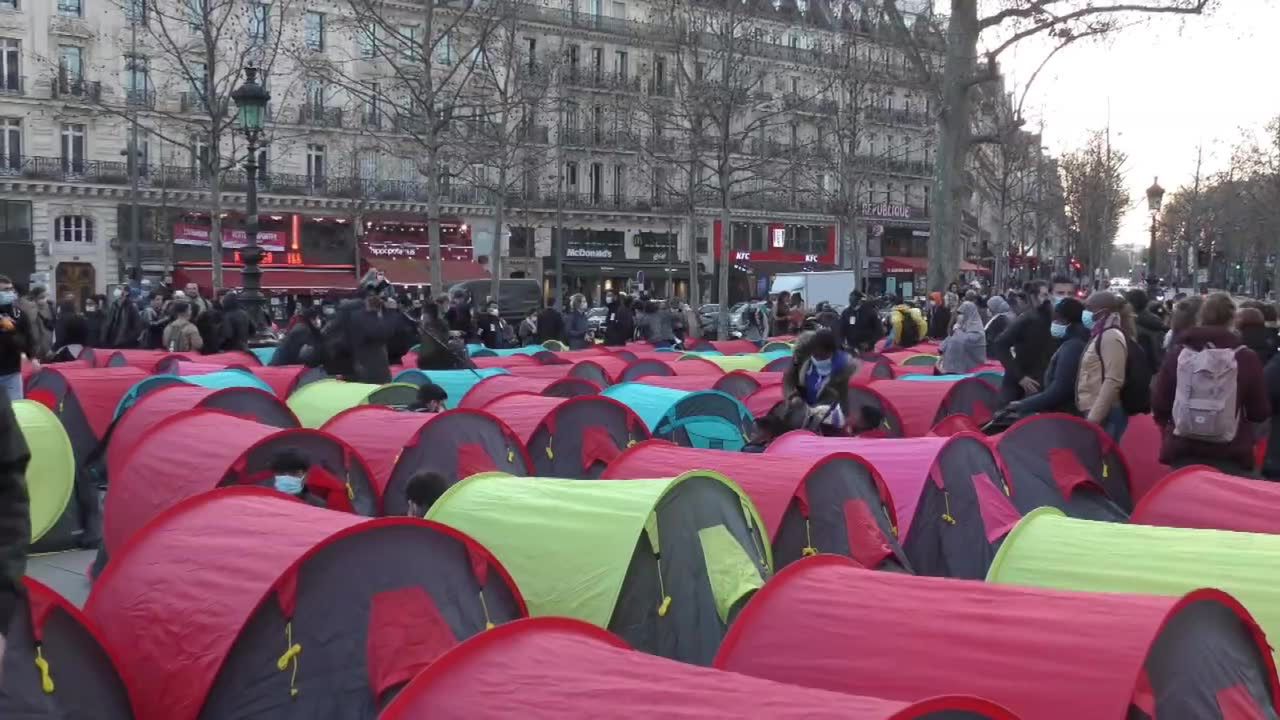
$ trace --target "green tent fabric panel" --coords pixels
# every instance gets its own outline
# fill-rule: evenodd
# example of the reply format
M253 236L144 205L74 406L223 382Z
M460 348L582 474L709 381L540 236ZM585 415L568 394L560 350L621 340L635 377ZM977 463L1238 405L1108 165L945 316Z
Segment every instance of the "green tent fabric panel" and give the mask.
M367 397L381 386L373 384L346 382L334 379L324 379L303 386L288 397L286 403L298 418L303 428L318 429L340 412L364 403Z
M251 372L237 369L230 369L206 374L183 377L183 380L191 384L212 389L223 389L233 387L248 387L255 388L274 395L274 391L271 386Z
M495 375L510 374L507 370L500 368L485 368L473 370L431 370L427 371L415 369L404 370L394 378L393 382L421 385L423 377L443 388L447 394L445 405L446 409L454 409L469 390L482 380Z
M628 406L644 421L651 432L657 427L678 401L689 395L687 391L635 383L620 383L607 388L601 393L605 396L612 398Z
M1073 519L1054 508L1045 507L1029 512L1006 538L987 575L988 582L1083 591L1178 595L1209 586L1225 591L1243 603L1273 642L1280 637L1280 562L1280 536L1275 535L1144 526Z
M772 359L757 353L752 354L705 357L706 360L719 366L727 373L736 370L759 371Z
M442 522L465 533L492 551L516 582L532 616L569 616L606 628L611 617L633 553L649 515L675 479L645 480L591 481L518 477L495 473L474 476L451 487L431 508L426 519Z
M720 620L728 624L730 610L745 596L761 588L764 582L755 564L725 526L719 523L711 527L699 529L698 535L704 562Z
M52 411L41 403L30 400L20 400L12 404L14 414L32 456L25 475L30 502L31 536L33 542L39 539L55 526L63 514L72 495L75 479L75 461L70 441L60 421Z

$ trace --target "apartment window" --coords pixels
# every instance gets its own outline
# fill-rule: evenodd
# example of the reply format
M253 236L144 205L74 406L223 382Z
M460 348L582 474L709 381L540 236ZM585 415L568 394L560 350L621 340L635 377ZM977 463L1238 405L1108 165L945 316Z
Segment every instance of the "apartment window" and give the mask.
M363 59L371 59L377 56L377 26L373 24L366 24L357 29L357 39L359 55Z
M84 66L83 55L83 48L76 46L59 46L58 53L59 71L62 78L68 81L76 82L82 79Z
M565 164L565 184L569 192L576 192L578 181L578 164L574 161L567 161Z
M602 15L602 0L589 0L589 14L593 16L598 16Z
M896 186L892 183L888 183L884 193L884 203L888 204L892 204L894 200L894 196L896 192Z
M127 0L125 10L126 20L131 24L147 25L147 0Z
M402 59L407 62L420 62L422 55L421 44L422 40L419 27L415 25L406 25L398 27L398 31L402 45L401 52Z
M798 95L800 91L800 83L799 78L793 76L790 80L790 91L792 95Z
M624 2L612 2L611 6L612 8L612 17L620 19L626 19L627 15L626 10L626 6Z
M372 152L368 152L361 155L359 159L359 171L360 179L365 182L373 182L377 180L378 176L378 158L376 154Z
M435 60L437 64L448 66L452 66L456 60L456 52L452 35L445 33L437 40L434 51Z
M309 184L314 185L323 185L325 177L325 146L320 144L307 144L306 149L306 173Z
M667 191L667 180L668 170L664 167L655 167L653 173L652 200L656 203L660 202L666 195Z
M269 31L269 6L264 3L253 3L249 9L249 15L248 32L250 39L260 41L267 39Z
M597 82L601 80L603 73L603 57L604 49L597 47L591 49L591 66L592 78Z
M570 68L571 76L576 78L579 69L580 49L578 45L574 44L567 47L566 56Z
M364 123L367 127L378 128L381 124L381 114L379 105L380 91L379 83L375 82L365 83L365 91L367 95L364 101Z
M318 112L324 108L328 97L328 88L322 80L314 79L309 79L306 85L306 104Z
M307 49L315 51L323 51L325 48L325 15L322 13L311 11L305 13L304 22L304 28L305 42Z
M616 205L620 205L625 195L625 166L616 164L613 168L613 179L612 184L613 196L613 200Z
M7 92L22 92L21 60L21 45L19 39L3 38L0 42L0 91Z
M186 6L188 18L188 24L192 30L202 30L205 25L205 21L208 14L208 0L186 0Z
M93 243L93 223L90 218L79 215L69 215L56 218L54 225L54 240L62 242Z
M67 17L83 17L83 0L57 0L57 9L59 15Z
M665 58L659 57L655 59L654 72L654 76L655 90L660 94L664 92L666 81L666 67Z
M200 179L205 179L209 176L213 162L209 146L203 138L199 136L193 136L191 147L192 153L191 162L194 175Z
M206 80L208 73L208 69L206 63L189 63L188 67L191 74L191 92L200 100L196 107L202 106L205 94Z
M615 74L622 80L626 80L628 72L628 52L619 50L615 52Z
M21 120L16 118L1 118L0 123L0 167L15 170L19 169L21 165L22 147L22 127Z
M84 170L86 154L86 127L82 124L63 124L61 131L61 154L63 171L71 173L82 173Z
M566 101L564 104L564 115L562 119L562 127L570 131L577 131L579 127L579 110L576 101Z
M526 60L528 68L532 71L536 66L536 62L537 42L536 38L530 37L526 37L527 49L527 56Z
M125 60L124 83L126 93L126 101L132 105L147 104L150 93L149 63L147 58L143 57L126 55Z
M9 10L15 11L19 9L18 0L0 0L0 9Z
M267 149L260 149L257 154L257 163L258 176L260 179L267 175L269 171L269 158Z
M603 197L603 165L597 162L590 165L590 175L589 180L590 184L591 200L592 204L601 204Z
M591 129L594 143L599 143L603 142L603 133L605 122L604 115L605 109L601 106L595 106L592 110L592 125Z

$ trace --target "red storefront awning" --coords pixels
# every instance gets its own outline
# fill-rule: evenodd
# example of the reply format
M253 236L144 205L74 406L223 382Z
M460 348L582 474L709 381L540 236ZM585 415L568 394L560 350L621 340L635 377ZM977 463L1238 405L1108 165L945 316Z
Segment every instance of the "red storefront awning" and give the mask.
M355 290L358 280L354 274L354 267L347 265L331 266L262 266L262 289L271 291L289 292ZM179 264L174 271L174 285L179 288L187 283L195 283L207 292L212 286L212 269L208 263L194 264ZM241 266L223 265L223 288L243 288Z
M429 260L406 258L372 257L366 255L362 260L368 266L382 271L390 282L395 285L420 286L431 284L431 266ZM442 264L442 278L446 287L455 283L468 280L489 278L490 274L485 267L473 261L453 260L443 259Z
M887 256L883 258L883 270L886 272L914 272L923 273L927 272L928 266L928 257Z
M966 261L962 261L960 264L960 270L966 272L976 272L988 274L991 272L988 268Z

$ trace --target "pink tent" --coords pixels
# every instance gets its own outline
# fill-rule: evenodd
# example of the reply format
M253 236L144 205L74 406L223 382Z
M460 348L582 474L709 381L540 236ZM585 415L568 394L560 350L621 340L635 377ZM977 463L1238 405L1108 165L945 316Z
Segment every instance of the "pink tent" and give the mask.
M930 381L878 380L870 383L856 382L850 385L849 393L850 403L855 410L863 406L876 407L884 414L886 433L892 437L916 437L926 435L934 425L948 416L958 414L969 415L978 425L987 422L998 402L998 392L992 385L978 378L967 378L955 381Z
M1139 502L1130 519L1135 524L1273 534L1280 534L1280 483L1244 478L1223 473L1206 466L1190 466L1173 471L1157 483Z
M1162 478L1171 472L1172 468L1159 462L1159 454L1164 435L1150 414L1131 416L1126 430L1120 441L1120 448L1129 468L1129 477L1135 504Z
M1008 497L1009 490L1001 464L982 436L964 432L950 437L926 437L903 439L826 438L802 431L786 433L771 444L765 454L810 457L839 452L853 453L867 461L879 472L890 493L899 519L898 536L907 557L917 574L983 579L1000 541L1021 517Z
M570 378L526 375L522 371L521 374L496 375L485 378L471 388L458 403L458 407L480 409L501 396L514 393L539 393L564 397L582 394L593 394L598 392L600 388L590 381L579 378Z
M502 395L485 406L485 411L503 420L522 442L532 463L532 474L537 477L580 478L596 478L625 448L649 438L649 431L643 420L628 407L610 397L595 395L567 398L539 396L528 392Z
M647 375L634 379L639 383L673 389L691 391L701 391L714 389L714 385L718 377L710 374L696 374L694 375L673 375L669 376Z

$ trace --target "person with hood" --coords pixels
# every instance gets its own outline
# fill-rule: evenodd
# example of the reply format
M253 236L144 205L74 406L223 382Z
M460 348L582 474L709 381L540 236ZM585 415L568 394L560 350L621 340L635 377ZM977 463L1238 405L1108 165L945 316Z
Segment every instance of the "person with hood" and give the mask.
M486 306L484 315L480 317L476 325L478 330L481 343L489 349L500 349L505 347L505 338L506 322L501 318L498 303L490 301Z
M525 346L535 344L537 329L536 319L537 313L537 307L529 309L517 329L517 338L521 346Z
M849 352L860 353L872 352L881 334L881 325L878 312L873 302L867 299L862 292L855 290L849 294L849 304L842 312L839 321L840 333Z
M1255 465L1254 447L1255 433L1249 423L1262 423L1270 418L1272 408L1261 362L1253 351L1244 346L1232 327L1235 314L1234 300L1226 293L1215 293L1205 298L1200 309L1197 326L1189 328L1176 337L1169 349L1154 383L1152 398L1152 416L1163 432L1159 461L1174 468L1203 463L1230 475L1252 476ZM1185 351L1199 352L1208 349L1234 349L1236 389L1234 394L1239 426L1230 441L1216 442L1181 435L1175 432L1175 403L1179 389L1179 358Z
M645 321L646 325L646 336L649 342L657 348L670 348L676 343L675 328L676 314L669 309L666 300L655 303L651 302L647 310Z
M956 314L957 320L950 334L940 345L941 358L940 362L942 374L962 374L971 372L986 361L986 337L976 303L966 301L960 304Z
M1235 326L1243 345L1254 351L1258 356L1261 363L1265 366L1276 353L1276 337L1265 325L1265 319L1260 309L1242 305L1237 312L1235 318Z
M566 317L565 326L569 349L574 350L584 349L590 345L587 339L589 328L586 313L588 302L583 294L579 293L570 296L570 310Z
M562 314L555 306L548 304L538 315L536 319L537 329L537 344L543 344L551 340L559 342L565 342L565 324Z
M194 324L190 321L191 307L187 302L179 302L173 306L174 318L163 330L161 347L171 352L198 352L202 347L202 339Z
M793 409L804 405L811 411L816 408L825 407L822 427L843 430L849 414L849 383L857 368L857 362L846 352L839 349L835 334L829 329L824 328L804 333L796 341L792 363L783 374L783 401L785 406Z
M1030 306L1013 320L995 341L995 356L1005 369L1001 387L1001 405L1023 398L1038 392L1053 349L1051 332L1052 316L1052 302L1048 286L1042 281L1029 282L1024 290Z
M270 365L275 366L295 365L302 364L311 367L323 365L325 343L321 331L323 324L323 313L319 306L314 305L305 309L286 332L271 359Z
M624 346L634 335L634 323L631 311L629 298L624 295L616 295L611 292L606 295L606 304L607 312L604 333L604 345L609 346Z
M1089 340L1089 332L1082 323L1084 306L1078 299L1067 297L1054 306L1051 335L1060 345L1051 357L1044 378L1042 390L1022 400L1012 402L1006 407L1012 412L1021 416L1052 412L1076 414L1075 390L1081 357Z
M1163 358L1163 340L1167 329L1163 321L1152 312L1148 294L1140 288L1133 288L1124 294L1135 314L1136 342L1146 355L1153 376L1158 372Z
M236 293L227 293L222 299L222 315L221 319L223 344L221 350L226 351L236 350L245 352L249 352L249 343L253 336L254 332L253 322L248 313L242 306Z
M358 305L347 304L342 309L345 340L351 356L351 376L348 380L382 385L391 381L390 365L387 348L398 328L400 312L385 308L383 281L367 276L361 284L361 301Z
M948 336L951 326L951 311L942 293L936 291L929 294L929 308L927 316L927 337L931 339L940 340Z
M473 312L469 296L465 291L459 290L453 294L445 319L449 325L451 331L462 333L463 338L468 341L473 337L474 329L472 316Z
M419 344L416 365L419 370L435 370L464 369L474 366L466 355L465 343L460 340L456 349L451 345L449 327L442 317L439 303L430 303L424 306L422 317L419 323Z
M142 321L138 308L126 292L123 286L113 289L111 304L106 317L101 340L101 347L122 349L136 347L138 338L142 329Z
M884 349L907 349L914 346L924 339L927 333L927 323L919 308L900 302L891 311L888 319L889 327L889 337Z
M1082 356L1076 382L1076 410L1090 422L1100 426L1118 444L1128 424L1128 415L1121 402L1121 392L1125 384L1130 340L1135 333L1132 309L1122 295L1106 291L1095 291L1086 302L1082 322L1090 332L1090 339Z
M999 295L994 295L987 300L987 306L990 316L984 328L988 357L993 360L997 359L995 351L995 342L1003 332L1016 317L1007 300Z

